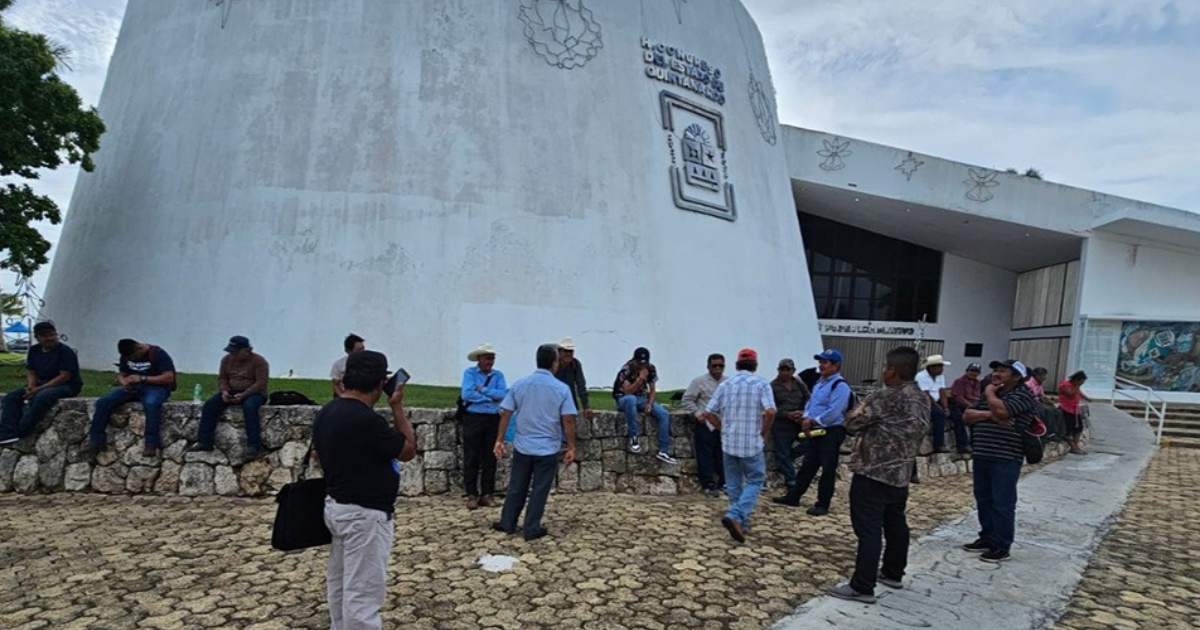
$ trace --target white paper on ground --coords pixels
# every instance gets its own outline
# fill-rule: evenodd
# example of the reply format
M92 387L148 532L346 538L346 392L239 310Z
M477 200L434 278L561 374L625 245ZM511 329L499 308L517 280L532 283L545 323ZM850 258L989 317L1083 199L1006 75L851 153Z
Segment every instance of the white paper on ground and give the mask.
M503 555L498 555L484 554L479 560L479 565L483 570L491 572L503 572L512 570L517 561L514 557Z

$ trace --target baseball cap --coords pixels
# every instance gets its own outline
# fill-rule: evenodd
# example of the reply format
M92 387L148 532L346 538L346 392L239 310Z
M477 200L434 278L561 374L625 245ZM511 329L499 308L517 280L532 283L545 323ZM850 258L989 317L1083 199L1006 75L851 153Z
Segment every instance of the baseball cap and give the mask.
M738 361L758 361L757 353L754 349L746 347L739 350L736 357Z
M794 371L795 369L795 364L793 360L789 358L782 358L778 364L778 368L788 368Z
M359 373L373 380L377 379L381 380L387 377L387 371L388 363L385 355L376 351L364 350L348 354L346 365L346 373L352 372Z
M246 336L236 335L230 338L228 343L224 350L227 352L233 352L240 349L251 347L250 342Z
M970 371L981 372L983 367L978 363L973 362L966 365L966 371Z
M818 354L814 355L814 359L820 361L828 361L839 364L843 362L843 357L839 350L833 349L825 349L824 351Z
M1000 360L992 361L989 365L990 368L995 369L1001 367L1007 368L1015 372L1024 378L1028 376L1028 371L1025 365L1017 360L1010 359L1001 361Z
M634 350L633 356L633 360L639 362L648 362L650 359L650 352L647 348L643 347L639 347Z

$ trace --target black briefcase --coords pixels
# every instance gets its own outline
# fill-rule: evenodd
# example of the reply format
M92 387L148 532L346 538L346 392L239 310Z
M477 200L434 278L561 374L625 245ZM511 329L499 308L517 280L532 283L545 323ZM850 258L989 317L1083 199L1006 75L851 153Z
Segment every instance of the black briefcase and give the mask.
M277 510L273 526L271 544L276 550L289 551L330 544L331 535L324 521L324 505L326 493L326 486L324 478L304 479L307 471L312 450L310 445L297 481L283 485L277 496Z

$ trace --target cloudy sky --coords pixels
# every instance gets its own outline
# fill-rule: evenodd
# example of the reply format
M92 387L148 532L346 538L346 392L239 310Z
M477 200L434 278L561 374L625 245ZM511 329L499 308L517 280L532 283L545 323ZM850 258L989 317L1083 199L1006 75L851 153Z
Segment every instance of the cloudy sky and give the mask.
M767 44L782 122L912 149L916 151L995 168L1038 168L1047 179L1200 212L1200 181L1194 166L1200 133L1200 0L743 0L758 21ZM88 104L97 103L126 0L17 0L4 19L21 28L45 33L72 49L71 70L64 73ZM76 172L66 167L44 177L37 187L67 208ZM53 241L58 228L48 227L45 232ZM47 268L37 275L43 287ZM0 286L12 287L7 274Z

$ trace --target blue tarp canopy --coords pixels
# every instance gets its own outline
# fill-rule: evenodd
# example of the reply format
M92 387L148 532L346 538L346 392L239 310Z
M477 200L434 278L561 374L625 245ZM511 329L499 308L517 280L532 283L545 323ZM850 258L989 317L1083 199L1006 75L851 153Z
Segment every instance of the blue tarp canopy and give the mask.
M4 328L3 332L10 334L28 334L30 330L23 321L18 321Z

